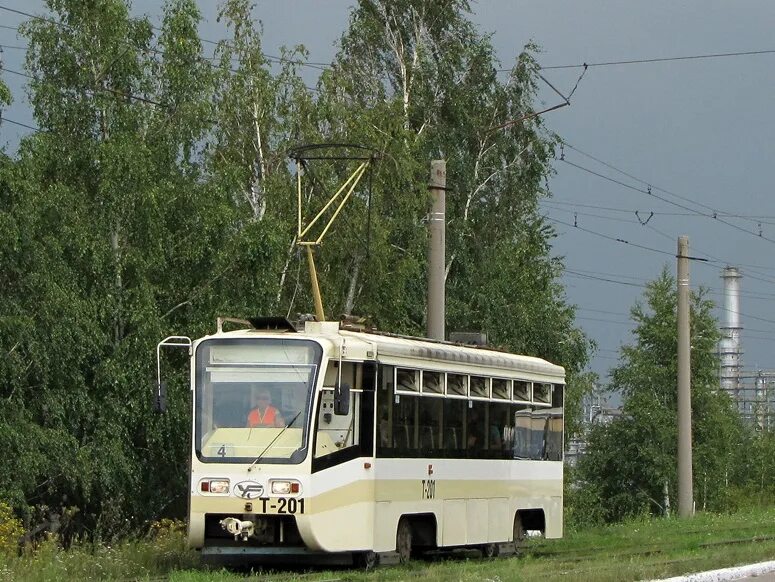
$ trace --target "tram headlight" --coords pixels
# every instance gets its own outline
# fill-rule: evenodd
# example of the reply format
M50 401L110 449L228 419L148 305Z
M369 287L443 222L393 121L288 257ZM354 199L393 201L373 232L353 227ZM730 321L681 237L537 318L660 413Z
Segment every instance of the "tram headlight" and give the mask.
M273 480L271 483L271 490L272 494L282 495L295 494L300 492L300 484L298 481L288 480Z
M229 494L230 486L229 480L219 479L220 480L209 479L200 481L200 491L213 494Z

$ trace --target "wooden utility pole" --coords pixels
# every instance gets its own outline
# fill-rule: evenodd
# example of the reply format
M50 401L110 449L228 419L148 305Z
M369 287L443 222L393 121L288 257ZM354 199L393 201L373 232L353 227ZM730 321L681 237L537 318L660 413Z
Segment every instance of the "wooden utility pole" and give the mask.
M691 419L690 341L689 284L689 244L687 236L683 235L678 238L677 269L677 280L678 300L677 311L678 333L678 491L679 516L683 518L693 516L693 499L692 452Z

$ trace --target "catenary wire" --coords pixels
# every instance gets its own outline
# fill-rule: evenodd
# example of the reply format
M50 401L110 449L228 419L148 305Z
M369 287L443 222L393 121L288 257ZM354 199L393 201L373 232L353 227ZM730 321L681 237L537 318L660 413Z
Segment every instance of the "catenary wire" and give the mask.
M581 203L558 199L552 195L552 198L542 201L545 203L550 203L558 205L609 211L630 214L637 212L653 212L654 216L684 217L689 216L704 217L706 216L695 211L689 212L673 212L653 211L649 209L639 208L629 208L615 207ZM726 218L732 218L749 219L766 224L775 224L775 216L765 215L759 216L755 215L726 213L718 212L719 216ZM769 220L774 222L766 222Z
M722 53L709 53L694 55L687 55L667 57L648 58L598 62L575 64L542 66L541 68L545 70L592 67L618 66L622 65L654 63L691 60L712 59L747 56L775 54L775 49L763 49L765 50L728 52Z
M0 116L0 127L4 121L24 128L29 129L35 132L43 132L40 128L35 127L21 122L15 121L4 116Z
M734 263L737 266L744 266L750 269L746 274L747 277L765 282L775 284L775 279L766 276L774 270L770 268L752 265L741 265L735 262L717 257L703 250L693 247L695 252L708 258L708 263L720 266L726 266ZM678 238L666 234L647 222L644 223L637 215L637 210L636 213L637 221L621 218L598 215L592 213L580 212L562 209L553 208L551 209L560 212L570 213L574 215L574 223L572 226L589 232L591 229L579 227L577 219L577 216L584 216L624 223L629 224L636 223L654 232L667 240L673 241ZM547 216L550 220L553 217ZM599 232L599 235L606 236Z
M565 159L561 159L561 161L577 169L629 189L658 199L666 203L690 212L695 212L702 214L706 217L722 223L735 229L774 244L775 240L720 218L717 213L710 214L702 213L687 206L658 195L654 193L654 189L648 190L644 190L640 188L595 171Z
M722 213L710 206L703 203L681 195L655 185L617 167L612 164L592 155L569 143L564 141L562 145L594 161L603 165L608 168L629 178L646 186L651 190L656 190L663 193L678 199L701 207L711 211L715 214L723 214L727 217L728 213Z

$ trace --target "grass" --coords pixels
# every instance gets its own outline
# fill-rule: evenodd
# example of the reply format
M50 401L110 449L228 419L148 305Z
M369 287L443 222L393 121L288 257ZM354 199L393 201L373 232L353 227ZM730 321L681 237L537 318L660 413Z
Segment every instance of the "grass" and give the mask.
M35 551L20 557L0 558L0 579L27 581L96 580L169 580L176 582L229 582L248 579L270 580L274 582L309 581L399 581L420 580L430 582L455 580L496 582L545 580L580 581L620 581L650 579L767 560L775 559L775 509L742 512L730 515L703 514L689 520L667 519L648 519L571 533L563 540L531 539L525 557L488 560L457 557L429 562L416 561L406 566L383 567L369 573L351 569L307 571L275 571L236 574L225 570L209 571L199 566L197 553L185 550L182 535L168 531L152 539L126 541L112 547L79 543L65 552L53 541L45 542Z

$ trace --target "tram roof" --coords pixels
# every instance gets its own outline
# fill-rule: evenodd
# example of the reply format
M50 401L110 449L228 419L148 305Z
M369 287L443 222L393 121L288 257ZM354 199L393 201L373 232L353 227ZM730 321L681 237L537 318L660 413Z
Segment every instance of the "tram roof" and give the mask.
M336 338L342 337L376 347L378 357L385 357L415 360L418 367L422 361L447 362L491 368L496 368L554 376L564 377L565 372L564 368L537 357L514 354L487 347L466 345L445 341L399 335L371 330L363 330L336 322L317 322L311 321L306 323L303 331L295 331L293 327L269 329L244 329L226 332L220 332L215 335L254 337L258 334L273 336L286 334L312 338L329 340L333 345L337 344Z
M449 362L495 368L501 368L563 377L565 369L540 358L504 352L485 347L463 345L450 342L435 341L424 338L413 338L386 334L352 331L344 329L339 331L341 336L357 338L376 345L379 356L390 356L398 358L410 358L416 360L425 360Z

